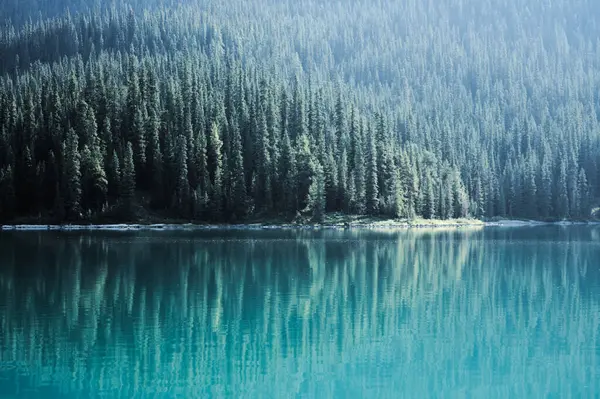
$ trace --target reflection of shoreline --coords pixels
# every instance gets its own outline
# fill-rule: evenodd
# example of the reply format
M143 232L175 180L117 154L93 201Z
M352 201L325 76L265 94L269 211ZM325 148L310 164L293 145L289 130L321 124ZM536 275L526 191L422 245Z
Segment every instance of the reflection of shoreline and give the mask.
M179 224L154 224L150 225L140 224L91 225L6 225L0 226L0 230L9 231L183 231L228 230L326 230L334 229L337 230L348 229L353 230L357 229L380 230L401 230L415 228L480 228L486 225L481 222L443 222L437 223L433 221L430 223L416 223L412 224L400 222L387 222L344 225L330 224L301 225L289 224L250 224L228 225Z
M414 395L457 388L468 377L481 379L482 384L503 383L500 371L491 382L482 372L502 369L507 361L523 378L523 387L529 386L540 398L545 388L532 386L531 350L551 366L543 366L560 380L576 367L594 364L586 350L598 342L598 336L581 333L598 331L600 311L596 298L586 285L598 279L597 262L599 251L586 228L583 236L563 236L560 241L533 243L520 237L521 230L466 231L462 230L442 231L426 229L385 234L358 231L291 231L281 240L271 241L269 232L201 239L167 239L172 233L156 234L5 234L0 242L0 359L27 364L26 375L41 382L64 374L63 389L74 393L93 382L104 389L131 397L161 389L160 382L169 381L175 395L186 396L187 390L231 397L243 390L250 396L288 396L302 387L320 398L316 376L323 376L344 364L350 371L365 367L389 367L410 377L395 384L410 384ZM564 341L560 350L564 363L549 350L554 339ZM413 365L428 366L428 375L420 375ZM450 375L446 364L461 368ZM351 381L359 397L362 388ZM577 380L590 382L588 373Z
M233 224L229 225L225 224L214 225L185 223L177 224L83 224L61 225L33 224L0 225L0 231L132 231L177 231L232 230L362 230L396 230L419 229L463 229L467 228L476 229L486 227L511 227L566 226L600 226L600 221L565 221L551 222L514 220L484 221L473 219L465 219L463 220L427 220L405 221L386 220L374 221L367 220L361 221L311 224L267 223Z

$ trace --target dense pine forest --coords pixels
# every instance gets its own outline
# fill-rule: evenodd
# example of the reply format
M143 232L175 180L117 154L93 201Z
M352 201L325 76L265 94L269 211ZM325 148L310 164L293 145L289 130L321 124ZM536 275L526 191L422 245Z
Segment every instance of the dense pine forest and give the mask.
M278 218L319 221L329 212L403 218L507 217L541 219L588 219L600 201L600 5L591 0L513 0L373 1L277 0L137 1L105 5L98 1L9 1L0 6L5 21L0 30L0 222L19 220L49 220L57 222L159 218L213 222L237 222L252 218Z

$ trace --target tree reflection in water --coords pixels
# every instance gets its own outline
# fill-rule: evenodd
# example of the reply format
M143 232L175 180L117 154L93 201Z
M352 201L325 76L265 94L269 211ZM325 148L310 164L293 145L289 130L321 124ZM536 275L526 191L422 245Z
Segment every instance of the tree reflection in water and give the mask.
M341 231L254 231L187 233L110 233L68 234L42 233L1 233L0 245L0 392L55 390L63 395L98 394L125 396L183 396L288 397L292 393L314 397L340 396L383 397L403 392L414 397L426 397L435 392L447 392L449 396L469 394L497 397L599 396L600 308L598 302L600 245L593 227L560 229L547 227L534 229L418 230L395 232Z

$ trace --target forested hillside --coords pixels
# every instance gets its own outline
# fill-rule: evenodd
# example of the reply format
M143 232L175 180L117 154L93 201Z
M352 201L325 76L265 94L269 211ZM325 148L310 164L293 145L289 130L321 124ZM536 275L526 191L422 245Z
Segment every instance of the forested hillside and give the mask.
M240 0L158 1L104 6L94 3L50 1L32 16L11 0L0 6L6 20L0 38L0 221L29 217L71 222L105 217L132 221L147 214L197 221L239 221L249 217L322 218L326 211L408 218L511 217L544 219L587 218L600 201L600 6L592 1L543 0L345 1Z

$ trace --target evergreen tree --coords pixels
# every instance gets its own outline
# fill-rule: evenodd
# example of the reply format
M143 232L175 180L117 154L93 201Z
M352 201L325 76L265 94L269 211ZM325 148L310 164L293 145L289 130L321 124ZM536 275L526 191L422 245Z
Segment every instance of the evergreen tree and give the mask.
M82 187L82 204L84 208L93 211L100 211L105 204L108 192L108 183L106 174L102 166L100 155L97 151L93 153L87 145L83 149L81 155Z
M314 171L311 177L311 181L308 193L307 204L305 211L312 213L313 220L317 222L322 221L325 213L325 205L326 201L325 194L325 177L323 168L317 160L313 158L311 168Z
M107 170L108 192L109 197L114 199L118 198L121 192L121 168L119 158L116 152L113 150Z
M68 129L63 151L65 164L64 169L64 200L66 217L70 220L75 220L81 218L81 168L80 170L81 157L78 148L79 140L74 128Z
M283 197L279 210L290 213L295 213L298 208L298 173L296 165L296 158L290 142L290 137L285 130L283 137L283 144L280 161L280 175Z
M341 210L346 213L350 213L350 200L348 190L348 180L352 178L349 176L348 155L346 148L343 148L339 162L338 175L338 186L339 190L338 199L337 209Z
M453 186L453 217L458 218L464 218L469 216L469 207L470 209L469 197L466 189L461 179L458 171L454 171Z
M424 180L423 195L423 202L422 200L423 207L422 216L427 219L436 219L436 211L435 192L433 184L431 174L426 172Z
M259 112L257 131L257 142L255 159L256 165L256 180L254 197L262 210L267 210L271 209L273 205L271 173L271 162L269 138L269 134L267 124L266 116L263 111Z
M376 215L379 211L379 190L377 168L378 163L376 146L375 142L375 138L371 131L367 131L367 138L368 146L367 153L366 188L366 210L371 215Z
M26 146L23 152L21 162L17 164L20 173L16 176L16 180L12 183L15 185L16 195L20 200L17 204L17 207L21 213L26 213L36 210L36 200L38 189L36 182L36 172L34 164L35 163L29 146Z
M131 142L127 142L124 155L122 173L120 181L120 197L123 199L125 208L128 212L132 209L136 188L136 183L135 168L133 148Z
M578 200L576 206L577 212L577 216L581 218L588 218L590 215L589 199L591 196L588 183L587 174L583 168L579 171L577 188L578 196Z
M152 202L153 206L159 208L165 205L165 200L163 194L163 172L164 174L162 151L161 153L160 132L160 121L156 112L153 108L150 108L150 112L148 120L148 128L149 136L148 145L146 149L147 155L146 157L148 168L146 180L150 182L150 186L152 191Z
M298 137L296 152L295 150L297 165L297 175L296 182L298 203L299 209L304 209L308 207L309 203L308 204L309 189L311 185L315 171L314 168L316 165L312 153L309 139L307 134L303 134Z
M553 196L556 200L555 209L559 218L563 219L569 217L569 205L567 193L567 167L566 162L562 160L559 166L559 177L557 181L555 186L555 190Z
M186 136L179 136L177 142L177 163L179 170L176 191L176 207L179 211L181 216L185 218L189 218L191 209L190 205L191 203L191 196L188 177L187 156Z
M366 169L365 160L366 156L364 150L364 136L362 133L362 129L358 127L357 121L353 117L351 131L354 144L354 157L353 161L354 165L353 172L353 179L355 196L354 206L352 206L352 211L358 214L364 214L367 209L367 202Z
M221 218L223 197L222 196L223 192L222 181L222 177L223 169L221 147L222 149L222 143L217 124L213 122L211 129L209 144L210 144L208 155L212 161L213 167L211 178L211 189L210 200L211 216L214 220L218 220Z
M552 180L551 163L549 159L549 155L546 155L542 163L541 168L541 179L540 190L538 191L538 195L539 213L542 218L547 218L551 215L552 211Z
M232 178L231 197L233 205L231 210L232 214L235 219L242 219L245 217L248 210L248 204L246 187L245 182L245 176L243 166L243 158L241 136L237 123L233 122L231 126L232 130L232 151L231 172Z
M397 218L406 218L409 216L406 207L404 188L403 183L401 179L401 174L398 169L395 174L394 181L394 209L393 216Z

